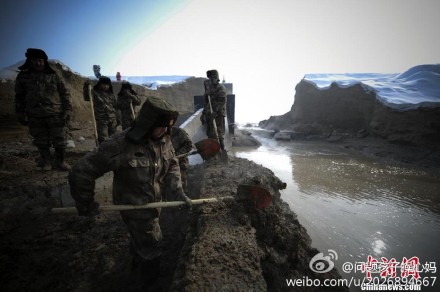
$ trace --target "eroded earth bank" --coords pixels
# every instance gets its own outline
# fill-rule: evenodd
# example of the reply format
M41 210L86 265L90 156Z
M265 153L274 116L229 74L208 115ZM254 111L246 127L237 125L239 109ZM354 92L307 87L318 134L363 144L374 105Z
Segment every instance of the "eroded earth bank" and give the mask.
M174 208L162 208L161 223L164 235L163 254L159 278L153 283L144 283L140 274L131 274L131 258L129 254L129 236L118 213L105 213L92 218L55 215L50 212L52 207L60 206L60 201L68 191L66 173L38 171L33 163L37 155L27 137L18 141L2 143L2 168L0 174L1 188L0 254L2 291L283 291L287 289L286 279L317 278L335 279L340 277L335 270L325 274L316 274L309 269L310 259L319 251L310 247L310 238L287 205L279 198L283 183L270 170L245 159L229 156L227 160L218 158L191 167L189 171L189 194L194 198L233 196L217 203L194 206L193 210ZM249 195L237 194L238 184L259 185L269 190L274 199L268 208L260 210L256 209ZM98 180L96 186L96 199L101 204L111 204L111 173ZM77 147L68 153L68 162L73 163L86 152L84 144L77 143ZM340 286L332 291L345 291Z

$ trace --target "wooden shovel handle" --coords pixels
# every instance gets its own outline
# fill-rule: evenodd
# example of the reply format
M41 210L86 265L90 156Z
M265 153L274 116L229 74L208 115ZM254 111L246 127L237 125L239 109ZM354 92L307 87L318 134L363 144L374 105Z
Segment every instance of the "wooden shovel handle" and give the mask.
M177 207L186 204L184 201L170 201L166 202L158 202L150 203L142 205L107 205L99 206L99 210L102 212L118 211L143 209L154 208ZM65 208L54 208L50 211L55 214L77 214L77 210L76 207L67 207ZM224 199L233 197L222 197L221 199L213 198L196 199L192 200L192 204L196 205L206 203L210 203L217 202Z

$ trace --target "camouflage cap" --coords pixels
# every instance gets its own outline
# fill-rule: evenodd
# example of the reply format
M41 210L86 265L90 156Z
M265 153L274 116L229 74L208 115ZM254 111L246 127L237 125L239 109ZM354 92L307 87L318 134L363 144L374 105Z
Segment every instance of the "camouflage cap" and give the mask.
M169 122L166 123L169 128L173 126L176 121L178 116L178 112L173 105L166 101L160 98L151 96L144 102L137 116L133 126L126 135L127 138L136 143L140 143L153 132L154 128L158 125L158 121L161 125L165 119Z
M24 70L28 70L31 66L31 59L43 59L45 64L45 69L44 67L45 72L53 74L54 72L55 74L55 70L53 70L49 64L47 54L43 50L35 48L28 48L25 54L26 58L27 58L24 64L18 67L18 69L22 71Z
M210 72L210 77L208 78L211 78L215 80L220 81L219 76L219 74L217 70L212 70L208 71Z
M101 76L98 81L96 85L93 87L95 90L99 90L101 84L106 84L110 86L109 89L110 92L113 93L113 88L112 83L110 78L106 76Z

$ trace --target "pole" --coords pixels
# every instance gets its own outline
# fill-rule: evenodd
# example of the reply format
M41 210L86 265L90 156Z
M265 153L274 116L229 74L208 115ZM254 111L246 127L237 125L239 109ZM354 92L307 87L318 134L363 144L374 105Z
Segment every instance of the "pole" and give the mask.
M89 83L88 88L90 99L91 104L92 118L94 128L95 140L96 147L97 146L99 145L98 138L97 128L95 116L94 111L94 107L92 91L92 85L90 84Z

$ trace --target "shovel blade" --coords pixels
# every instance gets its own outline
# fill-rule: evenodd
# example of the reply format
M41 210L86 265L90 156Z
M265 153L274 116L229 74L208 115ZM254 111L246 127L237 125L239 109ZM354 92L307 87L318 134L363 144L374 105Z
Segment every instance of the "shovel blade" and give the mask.
M272 201L272 196L269 191L262 187L257 185L245 185L243 184L238 186L238 190L237 192L240 199L242 199L250 201L254 205L256 209L263 209L269 206Z
M196 148L198 153L199 153L203 160L207 160L215 156L216 154L220 152L220 145L218 141L214 139L208 138L203 140L202 140L194 144Z

